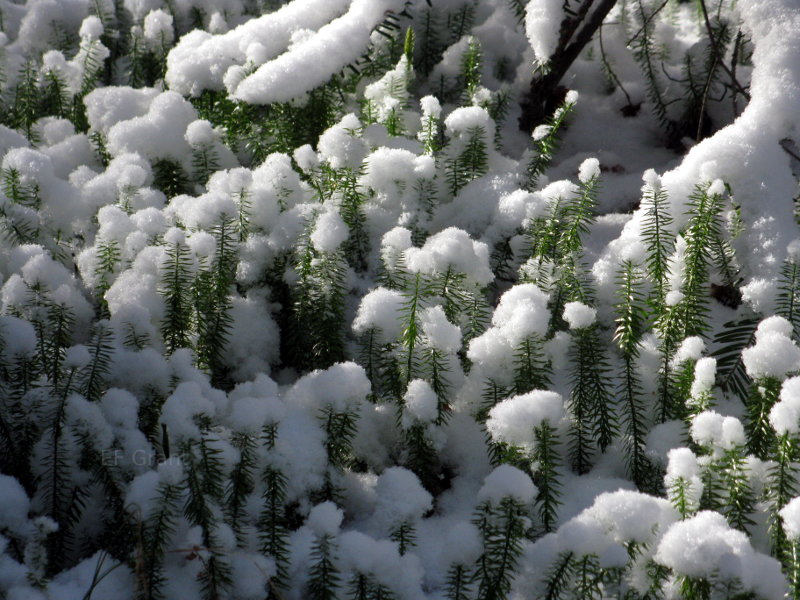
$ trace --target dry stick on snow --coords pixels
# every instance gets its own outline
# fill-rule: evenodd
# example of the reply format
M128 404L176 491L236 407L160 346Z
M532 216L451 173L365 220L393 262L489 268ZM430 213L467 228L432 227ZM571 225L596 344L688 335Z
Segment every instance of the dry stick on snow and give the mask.
M528 92L521 102L522 113L519 119L520 130L532 131L536 125L541 124L559 103L557 90L559 83L571 65L601 25L606 16L616 3L616 0L601 0L594 10L589 13L595 0L584 0L575 17L566 20L562 25L562 33L557 47L548 64L547 70L540 70L534 75Z
M700 6L703 14L705 25L714 54L719 61L721 67L731 79L731 85L735 91L743 95L749 103L750 98L750 94L739 82L736 78L735 74L731 69L724 61L717 41L713 34L713 29L706 5L705 0L700 0Z
M618 87L626 97L627 107L633 108L634 105L630 96L623 84L616 74L607 58L603 42L603 25L601 24L598 33L599 44L601 53L601 60L609 75L616 87Z

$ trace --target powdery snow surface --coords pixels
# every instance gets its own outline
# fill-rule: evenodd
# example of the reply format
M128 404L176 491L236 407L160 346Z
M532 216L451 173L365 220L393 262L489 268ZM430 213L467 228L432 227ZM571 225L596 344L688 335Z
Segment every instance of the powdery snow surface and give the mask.
M515 445L532 447L535 443L534 429L546 423L553 427L558 427L565 415L562 397L558 393L549 391L534 391L504 400L491 409L486 423L487 429L494 439Z
M161 598L181 600L364 598L427 599L790 597L799 586L800 457L800 236L794 215L800 169L800 7L795 0L724 0L704 17L694 2L619 1L558 83L549 119L521 131L532 76L546 74L560 45L601 3L587 0L37 0L0 4L0 599ZM724 53L716 58L706 28L713 28Z

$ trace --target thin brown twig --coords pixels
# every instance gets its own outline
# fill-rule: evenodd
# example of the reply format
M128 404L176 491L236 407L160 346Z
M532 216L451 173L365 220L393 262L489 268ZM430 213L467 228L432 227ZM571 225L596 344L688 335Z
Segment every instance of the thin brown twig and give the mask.
M650 23L666 6L669 2L669 0L664 0L664 2L652 13L645 18L642 25L636 33L626 42L626 46L630 46L646 28Z
M720 57L721 55L717 42L713 34L713 27L711 23L705 0L699 0L702 13L704 18L705 24L713 50L717 57ZM735 75L723 60L719 60L720 65L726 73L731 79L732 86L736 89L745 97L748 102L750 101L750 95L738 81L735 76Z
M626 98L628 106L634 106L631 98L624 86L613 69L606 56L603 40L603 24L601 24L598 31L598 36L602 62L616 86L622 91Z

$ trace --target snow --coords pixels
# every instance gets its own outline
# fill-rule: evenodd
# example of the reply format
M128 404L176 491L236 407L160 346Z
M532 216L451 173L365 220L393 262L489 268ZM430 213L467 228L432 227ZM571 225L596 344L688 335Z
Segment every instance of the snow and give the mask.
M432 497L422 486L414 473L402 467L391 467L385 471L378 477L375 489L377 497L376 514L380 520L390 527L395 527L407 522L412 522L418 519L432 507Z
M781 585L775 585L782 580L779 563L773 559L757 553L750 544L745 533L731 528L721 514L709 511L702 511L689 519L673 524L660 541L654 559L660 564L671 568L677 573L691 577L709 577L716 574L725 581L737 577L745 589L751 589L770 598L782 597Z
M582 162L579 168L578 177L582 184L587 184L600 176L600 161L596 158L590 158Z
M338 534L344 517L343 511L332 502L328 501L317 505L312 509L308 516L306 524L317 536L334 536Z
M97 40L103 35L104 29L102 22L97 16L87 16L82 23L79 32L79 36L82 38L88 38L92 40Z
M582 517L592 519L613 535L614 541L622 543L631 541L641 544L651 544L659 532L678 520L678 515L667 500L628 490L619 490L615 492L602 493L598 496L591 507L582 513Z
M560 394L550 391L536 390L525 394L517 395L502 401L491 409L486 424L487 430L494 439L531 450L535 444L534 437L534 429L539 427L546 423L553 427L557 428L565 417L564 402Z
M402 327L402 310L405 300L400 292L382 287L378 287L364 295L361 301L352 326L355 333L362 334L373 328L379 330L381 342L385 344L394 341L399 337Z
M517 129L533 69L547 69L572 4L558 0L468 2L455 0L296 0L263 4L233 0L39 0L1 3L0 68L7 118L0 128L0 161L5 172L0 204L0 305L0 412L3 473L0 477L0 597L65 600L86 595L101 560L112 570L94 589L94 597L136 596L139 573L104 552L113 500L103 485L114 483L130 521L143 522L154 515L159 488L176 487L174 530L165 548L163 597L191 600L203 594L197 578L210 554L186 504L185 450L202 439L221 461L222 494L207 493L219 551L233 572L223 597L260 598L279 565L260 551L265 467L277 468L286 479L290 559L287 598L306 597L311 547L319 536L332 536L344 596L354 574L364 574L400 600L443 599L448 569L457 564L474 573L484 549L474 512L512 498L525 506L525 527L534 537L543 532L536 485L522 469L490 463L490 443L505 443L525 462L537 450L535 430L547 422L556 435L561 502L552 533L520 541L523 554L508 597L545 597L544 581L563 551L589 557L604 568L620 568L620 590L610 578L603 579L603 595L645 594L652 585L652 560L668 569L662 595L678 597L681 577L707 578L712 589L736 582L761 598L783 597L787 580L772 557L765 510L778 510L790 541L800 539L800 503L768 504L776 448L747 457L749 397L739 398L717 353L727 323L755 316L761 322L741 361L757 393L781 388L777 403L764 407L775 434L796 445L800 427L800 351L778 280L785 259L797 262L800 244L792 199L797 196L796 133L800 124L800 17L795 0L744 0L720 7L720 18L745 34L735 73L752 98L732 97L725 72L714 80L705 105L710 135L685 121L685 59L703 60L708 50L704 23L688 4L672 3L652 19L652 34L669 119L681 120L683 140L669 140L658 122L634 51L639 18L618 4L603 25L603 49L595 36L560 81L575 108L558 136L559 150L535 186L524 175L535 143L553 132L550 124ZM665 367L657 302L648 304L648 318L634 363L644 415L644 452L665 479L659 494L633 490L625 427L583 475L572 472L571 427L564 405L574 386L574 336L592 326L605 346L612 344L620 265L630 260L643 272L641 293L653 293L642 226L653 192L664 192L672 224L666 305L681 304L690 239L683 237L689 196L698 184L720 197L723 232L733 249L744 305L734 310L709 298L706 333L682 340L668 366L686 396L684 418L659 422L658 385ZM581 240L591 299L582 304L558 279L530 281L531 227L586 192L599 176L597 217ZM312 307L338 320L337 357L292 356L294 335L316 332L317 321L296 322L298 249L308 243L320 258L341 261L345 288L340 305ZM249 227L234 233L234 279L223 286L225 343L213 365L207 365L197 288L218 250L214 233L224 215L236 226L241 215ZM722 509L699 512L706 477L726 464L725 452L740 456L758 504L747 533L730 528ZM186 245L187 347L166 353L167 251ZM52 436L60 436L63 488L86 494L76 526L46 517ZM39 88L55 74L65 82L66 108L46 115L38 102L32 124L14 99L29 59ZM243 442L252 443L253 488L245 497L238 539L228 524L230 484ZM454 193L447 176L475 134L486 147L489 170ZM540 349L552 372L548 387L519 394L518 354L525 341ZM481 44L482 72L470 99L462 95L461 61L470 43ZM365 234L365 260L353 261L345 204L356 196ZM414 353L403 342L411 290L420 281ZM136 40L150 70L135 90L126 40ZM176 163L188 177L167 198L163 159ZM403 556L390 536L401 525L413 527L418 538ZM418 467L411 445L418 435L435 452L432 464ZM95 364L94 327L107 331L108 361ZM39 589L32 587L48 545L58 547ZM431 350L443 364L444 391L432 389ZM11 198L10 169L16 170L32 199ZM50 320L62 305L74 319L58 337ZM354 424L352 441L327 429L345 414ZM487 302L482 318L452 308L473 299ZM219 166L201 181L195 162L206 152ZM413 60L399 51L408 26L417 34ZM623 367L618 353L609 353L612 385ZM95 480L98 453L108 468L109 483ZM340 440L346 448L336 465L327 456ZM265 427L276 430L275 447L267 448ZM111 247L120 253L108 266L101 260ZM722 281L717 265L710 265L710 282ZM563 594L580 596L572 581ZM325 293L329 281L312 280Z
M221 35L212 35L199 29L184 35L168 56L166 81L170 88L182 94L199 95L203 89L222 89L222 80L227 70L232 66L241 66L245 64L248 51L253 44L260 44L259 65L283 52L288 46L292 33L300 26L316 30L332 18L341 14L348 6L350 0L304 0L290 3L279 10L249 21ZM255 52L251 50L249 58L254 58Z
M565 303L563 317L568 322L570 329L582 329L593 325L596 319L597 310L578 301Z
M449 114L445 119L444 124L449 134L463 135L473 129L478 128L488 131L491 125L491 119L488 112L484 108L476 106L457 108Z
M350 362L336 364L325 370L317 370L300 378L295 383L286 395L286 401L290 404L313 407L329 406L337 412L356 411L369 393L371 389L370 383L363 368L355 363Z
M19 535L25 534L29 526L28 524L29 500L22 485L13 477L4 474L0 474L0 529Z
M191 104L174 91L166 91L153 98L145 114L115 123L108 130L107 147L112 156L118 156L124 153L139 153L149 158L169 158L180 162L188 155L189 149L184 137L187 128L197 117Z
M347 168L357 170L368 153L368 149L364 141L353 134L362 128L362 124L354 113L348 113L335 125L327 129L320 137L317 146L320 156L334 169Z
M428 382L421 379L415 379L410 381L403 397L404 406L403 425L407 428L415 422L427 423L432 422L438 418L438 398Z
M525 7L525 33L534 51L537 61L541 64L547 63L556 49L558 42L558 34L561 22L566 18L563 7L563 3L559 0L529 0Z
M409 248L405 253L405 262L409 271L413 273L420 273L431 276L441 275L447 271L448 267L453 267L476 283L482 285L488 284L494 277L489 266L489 250L485 243L472 240L467 232L454 227L450 227L428 238L422 248Z
M676 365L681 365L688 361L696 361L700 359L705 349L705 343L701 337L697 336L692 336L684 339L678 348L673 358L673 363Z
M189 124L186 129L185 138L187 142L192 148L196 148L204 146L210 145L217 140L219 136L215 132L212 125L209 121L202 119L197 119Z
M794 541L800 538L800 497L795 497L779 510L779 514L782 520L784 531L789 539Z
M425 341L433 348L446 353L454 353L461 348L461 331L459 327L450 323L447 319L444 310L439 304L435 306L426 308L421 313L419 317L420 323Z
M690 508L695 509L699 507L701 497L704 487L701 477L701 472L696 455L688 447L672 448L668 453L668 461L665 479L666 488L670 488L681 480L689 486L685 492L685 496Z
M550 315L546 305L550 296L534 284L517 284L504 293L499 302L492 318L492 325L498 328L503 335L508 338L512 345L516 345L524 339L532 335L542 336L546 333Z
M731 450L738 446L744 446L746 439L743 425L736 417L723 416L713 411L705 411L693 417L690 432L695 442L701 446L712 448L719 448L723 450Z
M144 20L143 27L143 34L145 40L152 50L159 52L161 48L169 44L173 41L173 16L163 10L159 9L148 12Z
M507 497L524 504L531 502L535 497L537 490L530 478L525 473L510 465L501 465L493 470L485 479L483 485L478 492L478 501L498 505Z
M335 252L339 247L347 238L349 234L349 230L339 214L337 210L326 210L319 215L316 222L310 237L311 242L314 248L320 252Z
M320 28L317 32L300 42L292 45L288 50L276 58L260 66L255 72L228 88L228 92L234 97L249 103L265 104L277 102L287 102L328 81L330 77L357 59L368 43L371 30L382 21L387 11L400 12L403 8L402 0L353 0L347 13ZM294 75L303 72L303 78Z
M764 320L760 323L756 331L756 344L742 351L742 360L748 374L754 379L772 378L780 380L786 377L791 372L800 370L800 349L790 337L792 329L791 324L783 318L775 316Z
M769 417L769 421L774 430L780 435L787 434L796 434L800 433L800 377L791 377L783 382L780 394L780 401L774 404L770 410Z
M717 366L717 360L711 357L704 357L697 360L694 370L694 377L690 391L692 398L699 398L704 395L709 394L714 386Z

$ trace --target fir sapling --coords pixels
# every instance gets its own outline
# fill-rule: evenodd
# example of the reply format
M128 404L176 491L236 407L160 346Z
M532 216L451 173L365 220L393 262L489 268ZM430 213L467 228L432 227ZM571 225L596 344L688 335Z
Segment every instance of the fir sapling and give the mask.
M556 393L539 390L505 399L490 410L486 424L488 431L496 441L502 442L521 447L529 458L538 492L536 501L541 522L545 532L553 531L557 518L557 513L560 503L560 475L562 459L559 449L559 431L566 416L563 399Z
M331 502L326 502L316 506L309 515L308 525L314 533L315 539L311 554L311 563L309 569L308 589L309 597L315 600L334 600L342 583L341 574L336 566L338 561L336 537L339 532L343 517L342 511Z
M748 374L754 381L751 393L746 402L748 438L748 448L757 456L765 456L774 443L774 432L768 422L770 411L778 399L781 383L790 374L800 369L800 351L790 337L792 333L792 325L782 317L773 316L760 322L755 334L755 344L742 352L742 359Z
M773 598L798 596L797 533L797 299L796 150L789 136L797 127L799 15L791 0L710 3L531 0L227 0L216 2L67 1L6 3L0 11L0 381L0 598L132 597L381 599L624 598Z
M798 398L797 391L798 379L793 377L786 380L782 385L779 400L770 410L769 421L777 436L777 442L774 448L773 463L768 473L767 493L770 503L770 531L773 551L786 565L786 559L793 555L787 554L787 538L779 513L797 493L798 485L798 471L796 463L798 458L798 423L800 419L795 414Z
M501 600L508 597L514 577L514 572L522 555L522 543L525 527L527 506L536 495L536 488L526 474L508 465L502 465L490 473L479 493L479 502L473 522L479 530L483 539L483 552L477 562L475 576L478 582L478 597L487 600Z
M565 304L564 319L570 326L573 331L573 345L571 351L571 369L572 387L568 406L573 419L570 445L573 468L580 474L588 470L596 446L603 452L619 432L616 411L607 382L608 361L603 352L596 323L596 310L576 301Z

